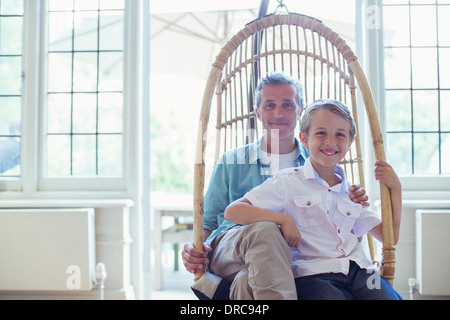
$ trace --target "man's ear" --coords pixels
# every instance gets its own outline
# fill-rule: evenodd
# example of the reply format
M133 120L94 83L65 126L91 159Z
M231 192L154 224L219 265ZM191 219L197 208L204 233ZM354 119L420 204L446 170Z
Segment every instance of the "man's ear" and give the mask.
M309 148L306 137L306 135L305 135L301 132L300 131L299 136L300 140L303 145L305 148Z
M255 108L255 113L258 119L261 120L261 117L259 112L259 108Z

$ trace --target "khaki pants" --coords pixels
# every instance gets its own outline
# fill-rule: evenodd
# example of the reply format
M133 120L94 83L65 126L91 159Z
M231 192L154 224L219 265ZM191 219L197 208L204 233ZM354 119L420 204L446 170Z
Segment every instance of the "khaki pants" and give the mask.
M291 267L291 252L277 225L271 222L258 222L253 224L236 227L217 237L213 243L213 251L210 266L211 272L220 277L232 281L230 292L230 299L235 300L278 300L283 299L296 300L297 296L294 278Z

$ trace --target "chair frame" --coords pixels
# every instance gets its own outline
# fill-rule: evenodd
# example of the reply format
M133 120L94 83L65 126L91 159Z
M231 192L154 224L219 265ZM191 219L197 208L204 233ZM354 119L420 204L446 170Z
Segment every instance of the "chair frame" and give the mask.
M343 58L351 75L348 86L352 93L351 102L355 119L357 122L355 92L358 86L364 105L370 128L375 157L378 160L385 160L385 153L380 125L373 97L368 81L356 56L351 49L339 35L323 24L320 20L296 13L272 14L257 19L249 23L226 43L214 61L208 77L203 97L199 122L194 171L194 246L199 250L203 250L203 210L205 171L205 152L207 142L206 138L213 97L222 88L221 77L234 77L233 71L227 74L225 67L236 50L248 39L261 37L264 31L277 26L291 26L310 31L318 37L327 40ZM395 255L391 199L389 190L384 184L380 183L383 243L380 273L392 284L394 279L395 267ZM290 46L284 49L281 43L281 49L273 50L273 54L303 54L317 60L328 67L328 72L336 68L328 57L322 57L322 47L319 48L321 54L301 53L297 52ZM248 114L226 122L221 122L218 114L217 128L219 131L234 122L246 119L254 121L255 115L253 111L249 110ZM357 162L361 173L361 185L364 186L362 171L362 162L360 146L356 149L357 156L355 162ZM243 63L255 65L261 62L262 55L257 53ZM259 68L253 68L252 77L257 78ZM199 271L195 276L195 282L201 277L204 271ZM219 147L216 151L216 160L220 153ZM216 142L220 146L220 132ZM254 91L256 79L251 86ZM253 106L250 100L249 109ZM239 70L239 66L233 70ZM267 56L270 51L266 51Z

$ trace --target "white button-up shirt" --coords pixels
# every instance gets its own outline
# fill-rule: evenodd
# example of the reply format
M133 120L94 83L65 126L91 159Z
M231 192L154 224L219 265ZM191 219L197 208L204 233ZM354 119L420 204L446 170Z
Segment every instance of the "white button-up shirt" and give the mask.
M303 167L292 168L281 170L262 184L249 191L245 196L254 206L287 214L293 219L300 231L302 237L300 246L296 248L291 247L293 272L295 277L324 273L341 273L348 274L350 260L354 261L362 268L371 268L372 264L366 255L362 246L357 239L382 222L377 214L369 209L351 201L347 195L349 186L343 170L339 165L334 172L342 178L342 182L332 187L319 177L308 158Z

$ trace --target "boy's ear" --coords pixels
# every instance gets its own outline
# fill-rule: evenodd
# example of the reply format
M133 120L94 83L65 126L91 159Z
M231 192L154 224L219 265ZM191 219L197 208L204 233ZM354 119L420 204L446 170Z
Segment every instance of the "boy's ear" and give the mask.
M305 135L301 132L300 131L299 136L300 140L303 145L305 148L309 148L306 137L306 135Z

